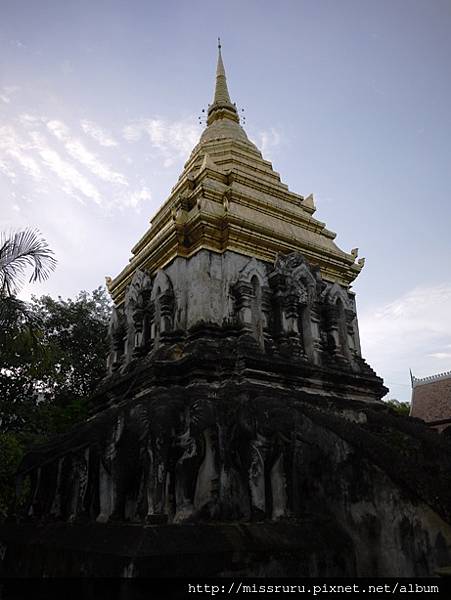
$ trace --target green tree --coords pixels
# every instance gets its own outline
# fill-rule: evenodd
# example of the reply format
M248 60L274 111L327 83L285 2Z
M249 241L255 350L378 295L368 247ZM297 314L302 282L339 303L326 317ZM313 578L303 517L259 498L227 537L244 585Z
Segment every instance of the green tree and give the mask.
M0 304L3 308L3 321L0 330L0 433L6 433L23 432L27 424L31 423L37 408L37 399L35 387L36 367L38 362L42 362L41 354L45 352L45 348L39 343L42 336L40 320L29 304L12 297L6 297L0 300Z
M74 300L59 298L55 300L48 296L33 300L32 307L36 318L42 321L40 345L41 350L34 365L39 374L39 392L44 400L41 413L45 409L51 419L51 431L59 432L66 430L69 426L85 417L89 406L89 399L101 378L105 375L106 357L109 347L107 337L108 324L111 310L109 298L104 289L99 288L90 294L81 291Z
M110 304L106 291L99 287L90 294L81 291L74 300L53 299L49 296L33 298L26 308L26 316L12 318L8 334L0 343L1 360L0 371L0 432L24 432L45 437L53 433L62 431L86 416L90 398L99 380L105 375L105 360L108 349L107 332L110 310Z
M394 411L401 415L408 416L409 416L411 406L409 402L401 402L396 399L390 399L386 401L386 404L390 406Z
M0 434L0 520L6 516L8 508L13 500L15 492L13 478L18 465L23 455L23 448L19 439L14 434Z
M39 232L30 228L14 233L0 235L0 517L4 516L14 490L12 481L14 472L23 453L23 448L27 438L27 428L21 428L34 420L38 409L32 376L34 355L40 352L39 339L40 325L39 321L28 305L14 296L23 284L26 271L31 267L32 271L30 282L45 280L56 265L56 259Z
M80 292L74 300L53 299L48 296L33 298L30 303L23 303L11 297L4 299L9 305L0 340L0 516L3 507L7 505L13 491L13 476L24 450L30 445L44 441L56 433L63 432L87 416L90 397L100 380L105 374L106 355L108 351L107 331L110 312L110 302L105 290L100 288L90 293Z
M28 268L32 267L30 282L45 280L56 265L56 260L44 239L40 236L39 232L28 228L14 233L0 235L0 375L7 387L15 384L12 372L16 371L16 377L27 368L22 364L24 359L32 363L39 346L36 342L39 336L40 324L38 316L28 304L18 299L15 295L20 289L24 282L24 277ZM0 431L8 419L9 410L4 410L0 415ZM14 413L14 405L11 409Z

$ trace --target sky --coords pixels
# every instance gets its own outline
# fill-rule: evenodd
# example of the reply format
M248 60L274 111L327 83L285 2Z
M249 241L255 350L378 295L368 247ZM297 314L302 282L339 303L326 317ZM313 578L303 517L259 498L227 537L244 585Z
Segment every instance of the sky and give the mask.
M291 190L302 195L314 194L318 218L337 234L336 243L346 252L357 246L367 263L352 288L357 294L362 353L390 389L388 397L407 402L411 396L409 367L417 378L451 370L451 35L451 2L447 0L251 0L241 1L107 0L0 0L0 231L38 228L56 254L59 265L48 281L23 288L22 297L45 294L66 297L103 285L105 276L115 276L127 264L132 246L145 233L150 219L167 198L202 130L197 118L212 99L218 39L220 35L231 97L246 114L246 131Z

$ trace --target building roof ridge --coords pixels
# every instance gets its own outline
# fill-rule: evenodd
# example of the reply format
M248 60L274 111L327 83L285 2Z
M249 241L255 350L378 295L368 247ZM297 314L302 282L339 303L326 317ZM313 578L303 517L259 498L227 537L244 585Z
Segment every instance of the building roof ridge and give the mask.
M422 385L441 380L451 378L451 370L448 371L428 376L421 378L416 377L412 374L412 387L414 388L418 385Z

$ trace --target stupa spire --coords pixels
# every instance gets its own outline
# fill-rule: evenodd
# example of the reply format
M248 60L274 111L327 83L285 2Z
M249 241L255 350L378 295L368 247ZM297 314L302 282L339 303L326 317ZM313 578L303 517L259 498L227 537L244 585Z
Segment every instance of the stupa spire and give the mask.
M226 75L221 50L222 47L220 39L218 37L218 53L215 89L213 103L209 106L207 124L209 125L217 119L226 118L239 122L239 119L236 107L231 101L228 89Z
M221 45L220 38L218 38L218 55L216 75L216 82L214 98L213 103L227 103L231 104L230 96L228 90L225 70L222 58L221 49Z

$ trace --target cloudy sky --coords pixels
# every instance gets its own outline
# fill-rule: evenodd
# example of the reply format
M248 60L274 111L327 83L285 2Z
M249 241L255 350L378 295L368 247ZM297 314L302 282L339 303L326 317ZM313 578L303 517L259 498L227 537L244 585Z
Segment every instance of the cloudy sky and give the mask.
M231 97L246 113L247 131L292 190L304 195L314 192L318 209L316 216L338 233L337 242L345 251L359 246L359 255L366 257L366 266L356 282L363 353L390 388L390 398L410 399L409 366L418 377L451 369L451 76L451 3L447 0L294 0L199 1L165 0L0 0L0 230L38 227L58 257L58 268L47 283L24 289L23 296L45 293L65 297L103 285L105 275L115 276L129 260L130 249L146 230L149 220L168 195L201 131L196 118L212 99L216 58L216 37L221 35Z

